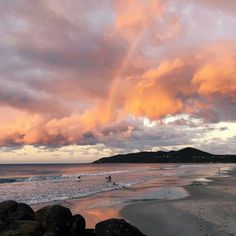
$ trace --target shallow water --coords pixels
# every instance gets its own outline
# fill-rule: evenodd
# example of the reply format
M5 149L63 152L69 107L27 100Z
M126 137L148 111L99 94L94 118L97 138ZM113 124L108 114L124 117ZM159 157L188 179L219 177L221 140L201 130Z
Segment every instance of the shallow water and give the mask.
M221 171L220 175L227 175L227 173L233 165L227 164L205 164L187 165L165 164L98 164L48 165L0 165L0 201L12 199L30 204L34 204L48 202L58 200L64 200L76 198L86 197L97 193L122 189L129 188L135 185L155 180L156 189L150 196L150 198L154 196L159 199L173 199L182 197L186 195L180 188L173 189L173 187L181 186L190 184L195 181L207 183L208 178L219 175L219 167ZM107 182L105 179L110 174L112 178L112 182ZM77 180L78 176L81 176L81 181Z

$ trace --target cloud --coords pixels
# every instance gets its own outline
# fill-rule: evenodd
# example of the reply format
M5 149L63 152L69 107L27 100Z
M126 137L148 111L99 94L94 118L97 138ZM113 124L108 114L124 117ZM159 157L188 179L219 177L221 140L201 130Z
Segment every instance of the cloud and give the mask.
M123 34L121 35L129 40L132 40L137 37L143 36L144 32L148 30L152 23L162 15L166 6L167 0L165 4L162 0L150 0L142 1L144 0L137 1L133 0L127 1L123 0L114 1L114 5L116 13L115 26L116 33Z
M127 112L135 115L136 116L146 116L153 119L159 119L164 117L169 114L174 115L181 112L183 109L183 105L181 101L175 97L178 91L173 90L170 86L174 78L165 78L165 75L173 75L174 71L183 66L183 62L177 59L169 62L164 62L159 65L157 69L153 69L148 71L143 74L139 82L135 85L134 89L135 90L131 92L131 96L127 98L126 108Z
M235 47L231 41L219 41L210 46L203 46L197 54L190 54L186 57L178 58L171 61L162 62L157 68L150 69L140 76L132 91L130 91L126 102L126 111L136 116L145 116L155 120L171 115L186 113L196 116L200 116L205 119L212 122L217 122L222 119L225 120L235 118L234 108L235 103L236 85L235 70L236 52ZM219 115L223 109L222 104L231 111L226 114Z
M221 43L214 45L214 49L210 51L210 55L208 54L211 58L207 63L201 66L195 74L192 81L194 84L198 86L198 94L205 96L210 96L216 94L225 97L229 97L235 100L236 92L236 75L235 77L236 71L236 49L233 42L228 44Z
M220 0L204 0L199 3L202 4L203 4L209 7L213 10L217 9L218 11L222 11L228 13L235 14L236 8L236 4L234 0L228 0L227 2L223 2Z
M194 144L195 133L186 129L200 127L199 134L207 136L207 132L202 132L206 124L214 124L224 121L235 122L236 116L235 106L236 102L236 63L235 4L230 1L226 2L209 0L197 1L165 1L161 0L99 1L92 0L84 1L57 1L17 2L10 0L0 2L0 108L5 117L1 119L0 142L2 146L29 145L54 147L73 144L78 145L95 145L99 143L121 150L132 150L138 147L146 148L150 146L171 146L183 144ZM158 128L158 133L137 123L139 119L145 119L167 126ZM167 117L182 115L188 115L187 119L174 121L172 125L161 122ZM178 132L172 137L168 129L178 128ZM191 119L198 119L203 121L196 125ZM188 138L178 139L183 134Z

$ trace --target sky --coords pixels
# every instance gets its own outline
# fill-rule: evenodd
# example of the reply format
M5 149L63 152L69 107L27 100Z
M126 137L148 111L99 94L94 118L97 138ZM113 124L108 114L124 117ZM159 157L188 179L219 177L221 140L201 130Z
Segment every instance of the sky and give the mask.
M89 162L105 156L121 153L178 149L188 146L197 148L217 154L236 154L236 0L230 0L99 0L38 0L32 1L0 0L0 163L30 163Z

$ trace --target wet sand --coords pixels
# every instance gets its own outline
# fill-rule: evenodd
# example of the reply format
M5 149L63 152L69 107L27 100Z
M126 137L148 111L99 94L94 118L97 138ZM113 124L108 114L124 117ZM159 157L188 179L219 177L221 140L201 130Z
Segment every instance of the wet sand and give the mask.
M236 169L231 174L232 176L227 178L219 177L214 178L214 181L209 183L206 185L198 185L186 186L185 188L190 194L190 196L183 199L175 200L151 200L143 199L144 201L128 205L121 209L120 215L126 219L131 223L137 226L148 236L175 236L179 235L184 236L223 236L236 235Z
M70 199L69 200L57 201L46 203L31 205L34 210L37 210L43 207L48 205L57 204L70 208L73 214L81 214L85 217L87 226L92 228L100 221L105 220L109 218L121 218L120 211L124 206L127 206L134 202L143 202L145 198L146 202L147 201L155 199L176 199L183 198L189 195L188 193L180 184L175 178L171 177L166 178L164 183L168 183L170 187L162 187L162 183L160 183L160 180L156 179L132 187L119 190L113 191L104 192L84 198Z
M73 214L81 213L86 219L87 227L92 228L100 221L110 218L124 218L128 221L136 226L149 236L159 235L164 236L176 236L180 235L193 236L205 236L216 235L214 236L236 235L236 226L235 222L236 218L236 168L231 172L230 177L224 178L223 174L213 178L206 177L215 181L210 182L206 182L206 185L199 185L183 186L188 182L188 178L192 178L192 174L180 177L166 177L162 180L156 179L128 188L114 191L104 192L84 198L80 198L33 205L32 206L35 211L47 205L59 204L69 208ZM159 199L167 199L165 200L157 200Z

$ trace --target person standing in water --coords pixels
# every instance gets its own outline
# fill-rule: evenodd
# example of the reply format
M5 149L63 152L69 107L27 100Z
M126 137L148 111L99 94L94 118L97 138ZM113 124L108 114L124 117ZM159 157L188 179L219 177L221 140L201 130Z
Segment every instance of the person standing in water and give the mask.
M108 182L111 182L112 179L110 175L109 176L105 178Z

